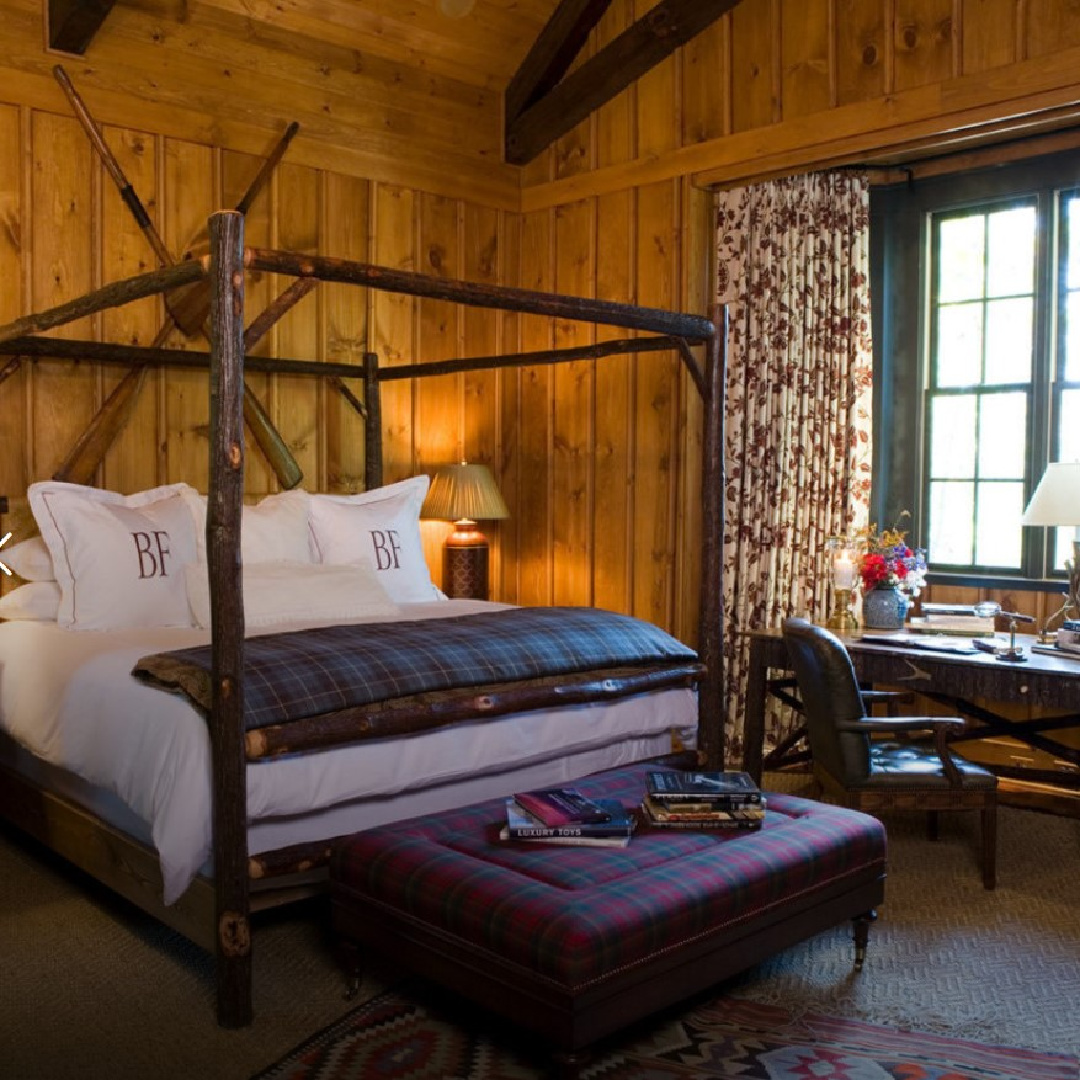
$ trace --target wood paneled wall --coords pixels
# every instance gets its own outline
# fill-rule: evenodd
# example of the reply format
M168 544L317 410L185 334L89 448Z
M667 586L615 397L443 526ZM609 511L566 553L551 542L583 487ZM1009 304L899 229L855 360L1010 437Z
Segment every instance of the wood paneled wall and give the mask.
M301 8L289 6L276 28L268 2L122 0L82 60L64 61L174 252L182 251L213 208L234 202L289 119L300 120L300 133L248 219L248 240L434 273L707 312L712 240L708 183L732 183L943 139L960 126L992 127L1010 114L1063 117L1079 95L1080 5L1076 0L748 0L520 171L500 164L499 79L482 73L466 47L461 61L430 46L427 67L407 42L375 55L362 51L364 27L334 24L333 40L318 41ZM696 639L699 521L700 402L673 356L646 356L387 386L384 412L388 480L462 456L494 465L512 518L492 526L494 596L514 602L592 603L649 617L690 642ZM0 281L0 318L8 319L152 264L152 256L91 151L49 71L57 59L42 48L40 0L0 0ZM390 363L585 342L603 330L322 285L276 328L258 351L303 358L356 359L368 347ZM17 497L29 482L50 475L122 371L43 361L0 383L0 490ZM99 482L128 490L171 479L205 483L207 402L204 376L174 371L151 378L132 422L107 459ZM346 402L317 382L277 376L250 380L298 456L312 489L349 490L359 486L363 464L359 424ZM65 332L146 343L160 323L157 302L145 301ZM651 7L651 0L614 0L588 47L594 50ZM247 488L254 495L275 487L269 471L252 450ZM252 312L283 286L266 278L248 285ZM445 529L424 526L434 571ZM319 8L353 20L353 6Z

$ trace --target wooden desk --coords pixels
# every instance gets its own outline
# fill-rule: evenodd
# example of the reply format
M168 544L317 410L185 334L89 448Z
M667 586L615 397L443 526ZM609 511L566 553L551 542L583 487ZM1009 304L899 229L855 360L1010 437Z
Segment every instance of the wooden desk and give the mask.
M1054 739L1054 732L1080 727L1080 662L1030 651L1035 638L1019 635L1016 642L1024 647L1028 660L1020 663L999 661L987 653L961 654L873 644L873 634L842 636L861 683L909 689L945 707L969 721L965 732L950 741L954 743L1005 736L1052 755L1068 767L1052 769L980 762L1001 777L1046 784L1080 795L1080 750ZM765 702L768 694L791 685L790 665L780 631L746 631L750 640L743 768L760 782L763 767L773 767L777 762L763 759ZM975 702L976 698L994 702L1023 704L1041 709L1066 710L1068 714L1027 720L1008 719ZM770 678L770 669L787 674Z

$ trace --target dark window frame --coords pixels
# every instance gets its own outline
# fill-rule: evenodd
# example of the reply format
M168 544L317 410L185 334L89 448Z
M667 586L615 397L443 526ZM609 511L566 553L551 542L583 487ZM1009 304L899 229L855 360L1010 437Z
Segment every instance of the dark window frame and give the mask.
M952 211L1036 196L1041 224L1037 239L1035 334L1033 380L1024 480L1025 503L1044 468L1058 421L1056 404L1062 385L1057 361L1062 331L1044 307L1051 295L1056 261L1065 257L1057 242L1061 229L1054 212L1057 194L1080 189L1080 149L1004 165L871 188L871 293L874 352L872 521L885 528L894 524L905 509L912 517L904 522L911 546L926 546L926 433L923 412L927 387L930 324L929 281L930 213ZM931 560L929 582L1022 590L1056 590L1065 575L1052 569L1052 530L1025 530L1020 573L935 571Z

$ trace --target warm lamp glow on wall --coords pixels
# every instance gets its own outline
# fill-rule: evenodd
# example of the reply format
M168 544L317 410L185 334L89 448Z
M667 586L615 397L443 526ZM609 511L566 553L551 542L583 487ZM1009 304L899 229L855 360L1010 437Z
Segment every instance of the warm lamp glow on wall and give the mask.
M463 462L459 464L441 467L436 473L421 511L421 518L454 521L455 529L447 539L444 550L444 590L451 598L488 599L488 576L489 548L487 539L477 526L478 521L504 519L509 517L509 511L487 466Z
M1064 560L1069 582L1067 598L1063 607L1050 618L1063 613L1070 618L1080 618L1080 462L1055 462L1048 465L1021 519L1021 524L1052 527L1073 526L1073 558Z

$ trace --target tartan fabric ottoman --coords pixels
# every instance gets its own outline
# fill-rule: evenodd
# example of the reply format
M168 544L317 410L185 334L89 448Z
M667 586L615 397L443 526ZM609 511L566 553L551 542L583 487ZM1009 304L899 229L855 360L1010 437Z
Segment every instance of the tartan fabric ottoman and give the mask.
M363 831L340 842L330 864L333 929L347 963L371 949L536 1033L554 1053L563 1075L576 1076L591 1042L701 990L815 933L853 918L859 967L874 907L884 899L885 833L879 821L862 813L790 796L769 795L765 824L758 832L641 829L626 847L578 847L500 842L496 835L506 815L502 799ZM641 764L573 781L585 794L639 806L652 764Z

